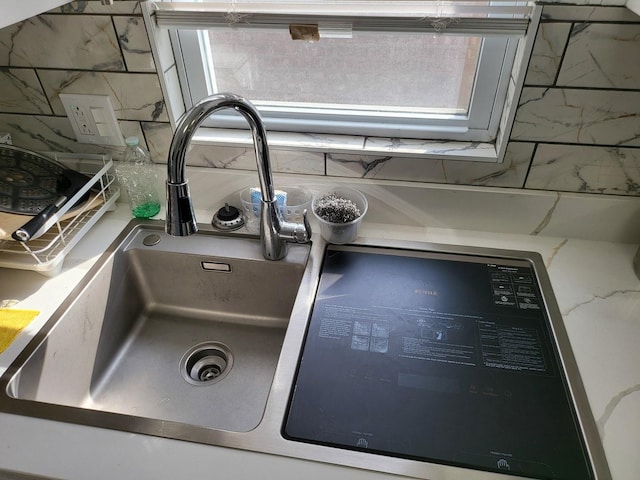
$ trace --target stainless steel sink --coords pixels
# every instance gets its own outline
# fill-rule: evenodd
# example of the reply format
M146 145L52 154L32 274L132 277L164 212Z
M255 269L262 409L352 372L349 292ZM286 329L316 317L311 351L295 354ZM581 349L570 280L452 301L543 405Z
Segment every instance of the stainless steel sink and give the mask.
M516 476L381 454L375 450L339 448L285 438L283 431L319 283L326 243L316 235L312 244L291 244L286 258L279 261L265 260L258 237L236 233L224 234L203 230L189 237L177 238L164 234L164 222L133 220L0 378L0 412L284 456L432 480L463 478L470 480L498 480ZM358 245L402 249L411 257L424 251L455 255L502 257L531 260L541 282L540 288L552 299L547 306L559 350L595 470L597 480L610 480L604 454L570 347L541 257L531 253L401 241L359 238ZM334 375L338 369L328 369L321 374ZM336 401L354 401L335 394Z
M255 428L261 421L292 311L304 273L310 245L293 245L286 260L275 262L264 260L258 239L201 233L187 238L175 238L165 234L158 225L142 226L132 222L130 228L68 300L52 321L41 342L26 351L26 357L7 384L8 395L35 408L52 405L72 407L75 411L109 413L244 433Z

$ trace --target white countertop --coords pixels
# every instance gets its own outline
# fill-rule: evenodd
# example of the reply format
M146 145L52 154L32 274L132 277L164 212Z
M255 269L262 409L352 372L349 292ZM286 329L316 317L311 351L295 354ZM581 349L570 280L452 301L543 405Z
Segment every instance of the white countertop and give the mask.
M361 182L355 186L367 194L371 206L360 232L363 237L397 239L539 252L544 259L603 444L614 480L637 480L640 469L640 319L640 281L633 272L632 260L640 240L640 199L537 193L524 194L516 190L477 189L419 185L406 187L396 182L384 184ZM394 478L398 477L301 460L4 414L0 414L0 478L3 470L63 479L164 479L206 477L242 479L257 478L357 479ZM0 374L11 363L129 220L127 204L120 204L115 212L108 212L66 258L62 272L51 279L31 271L0 269L0 299L20 300L16 308L38 309L41 313L0 357ZM244 186L253 184L255 173L239 174L204 172L200 169L197 175L190 171L198 221L208 222L214 209ZM313 186L319 184L314 177L276 177L276 182Z

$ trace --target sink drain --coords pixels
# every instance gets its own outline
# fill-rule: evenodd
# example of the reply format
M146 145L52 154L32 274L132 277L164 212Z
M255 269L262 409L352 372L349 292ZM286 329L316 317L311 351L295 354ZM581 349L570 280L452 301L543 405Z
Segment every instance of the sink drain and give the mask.
M210 385L218 382L224 378L230 370L233 364L233 357L229 348L224 344L217 342L207 342L195 346L188 350L183 356L180 362L180 371L184 379L190 384L199 386Z

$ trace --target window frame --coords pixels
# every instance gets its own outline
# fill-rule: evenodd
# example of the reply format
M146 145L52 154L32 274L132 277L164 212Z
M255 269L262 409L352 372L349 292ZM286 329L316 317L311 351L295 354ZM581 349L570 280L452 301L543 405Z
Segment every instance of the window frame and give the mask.
M509 80L504 87L506 99L501 113L496 110L494 119L499 125L496 140L487 142L438 139L434 140L356 135L300 134L269 130L269 145L277 149L328 154L352 154L368 156L388 155L423 160L458 161L500 163L504 161L509 136L515 117L515 101L523 88L527 59L531 54L543 7L529 1L516 3L517 9L526 4L527 12L519 11L521 19L519 25L506 25L509 30L520 29L520 33L513 36L510 47L517 50ZM179 0L151 0L141 5L147 31L156 60L157 70L165 98L172 128L190 105L183 98L185 87L182 72L184 65L177 46L177 39L170 30L176 24L173 17L161 21L158 14L161 10L168 11L175 10L182 14L186 12L184 5L190 5ZM203 127L194 135L192 143L213 147L246 147L251 145L251 136L248 130ZM203 20L199 13L195 19L199 23ZM522 18L526 18L526 24L523 28Z
M485 36L481 46L473 91L468 114L426 114L400 118L370 113L360 114L339 113L334 116L330 113L320 113L301 108L292 108L293 115L282 109L254 102L259 110L268 130L277 131L336 135L340 134L433 140L449 140L487 142L495 140L506 95L508 84L517 46L517 40L507 37ZM205 30L182 30L176 29L171 31L176 57L182 59L181 72L183 88L183 99L187 108L211 93L209 89L212 83L203 60L203 55L209 55ZM202 126L217 128L246 129L246 123L238 116L228 112L220 112L206 121Z

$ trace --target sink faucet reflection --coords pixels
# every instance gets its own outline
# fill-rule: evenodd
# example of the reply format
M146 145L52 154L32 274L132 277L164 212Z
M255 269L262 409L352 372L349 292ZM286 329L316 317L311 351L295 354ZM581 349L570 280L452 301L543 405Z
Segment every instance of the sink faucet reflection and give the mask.
M188 146L195 132L205 119L216 111L229 108L239 112L247 121L251 129L255 151L258 174L262 198L261 209L260 234L264 258L271 260L283 259L287 253L287 242L307 243L310 239L311 231L305 210L302 223L285 222L281 213L277 207L265 127L257 110L248 100L233 94L216 94L203 99L196 104L180 118L170 146L168 160L166 232L175 236L185 236L197 232L197 227L188 185L185 175L185 159Z

